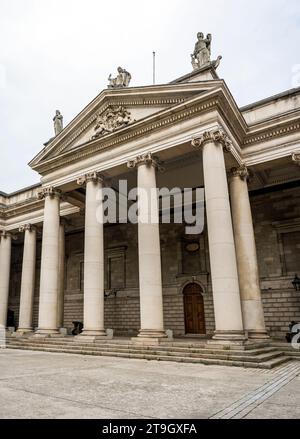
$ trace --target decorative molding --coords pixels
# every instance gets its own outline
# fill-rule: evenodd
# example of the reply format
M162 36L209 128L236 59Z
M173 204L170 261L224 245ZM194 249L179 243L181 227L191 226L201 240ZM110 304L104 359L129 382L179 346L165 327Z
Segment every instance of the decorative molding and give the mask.
M49 187L41 189L38 193L38 199L41 200L42 200L49 196L49 197L54 198L54 197L61 198L62 196L62 191L52 186Z
M98 182L103 183L104 181L104 177L100 174L97 172L90 172L81 177L77 179L77 184L81 186L89 182L100 183Z
M249 180L250 176L250 174L246 165L240 165L242 166L232 168L230 172L231 177L238 177L245 181Z
M295 164L299 166L300 166L300 152L296 152L298 153L293 153L292 155L292 159Z
M127 166L128 168L132 169L142 165L152 166L156 168L161 172L165 171L164 170L164 169L161 165L161 161L156 157L151 154L153 153L148 153L141 155L137 156L134 160L128 161Z
M260 134L253 135L249 135L245 138L244 142L244 146L245 146L264 141L272 140L274 138L280 137L287 134L291 134L296 131L300 131L300 123L289 123L291 124L286 125L281 128L265 130L265 132Z
M220 143L223 147L225 151L230 152L232 151L233 147L232 143L227 134L222 130L219 129L214 131L213 130L204 132L199 138L193 138L192 142L191 143L193 147L197 148L201 148L207 143L211 142L216 143Z

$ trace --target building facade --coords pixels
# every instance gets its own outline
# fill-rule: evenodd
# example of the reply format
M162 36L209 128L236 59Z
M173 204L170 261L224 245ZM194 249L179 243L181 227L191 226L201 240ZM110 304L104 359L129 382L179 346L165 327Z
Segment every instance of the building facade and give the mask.
M295 275L300 275L300 89L295 89L242 108L237 106L224 80L220 80L212 63L168 84L142 87L114 86L102 91L63 131L56 127L56 135L29 164L41 175L41 183L8 195L0 192L0 325L7 326L7 310L13 311L16 329L20 335L29 334L41 337L58 334L61 327L71 332L75 320L83 323L82 338L106 337L106 328L114 329L114 334L158 341L166 337L166 330L172 330L175 337L186 336L212 337L217 342L240 342L284 337L291 321L300 321L300 293L292 285ZM164 224L140 222L133 224L122 219L103 225L99 219L104 213L99 197L104 188L112 188L116 196L119 211L125 194L120 192L119 181L125 181L128 189L141 188L147 193L154 188L205 189L205 229L198 234L186 233L186 224ZM158 200L151 205L151 214L158 218L162 211ZM137 202L141 213L145 208L141 197Z

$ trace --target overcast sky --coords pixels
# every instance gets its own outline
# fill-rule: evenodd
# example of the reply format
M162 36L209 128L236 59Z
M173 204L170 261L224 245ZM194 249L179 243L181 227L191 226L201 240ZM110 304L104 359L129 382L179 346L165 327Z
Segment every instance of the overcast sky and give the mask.
M220 77L225 79L239 105L244 105L291 88L298 84L292 69L300 69L300 4L299 0L97 0L0 0L0 191L11 192L39 181L39 176L28 167L27 163L34 157L53 134L53 118L56 108L63 113L65 125L106 86L109 73L115 75L118 64L130 71L133 77L131 85L147 85L152 83L152 50L157 52L157 83L165 83L191 71L190 58L198 31L213 34L213 59L222 54L223 60L218 72Z

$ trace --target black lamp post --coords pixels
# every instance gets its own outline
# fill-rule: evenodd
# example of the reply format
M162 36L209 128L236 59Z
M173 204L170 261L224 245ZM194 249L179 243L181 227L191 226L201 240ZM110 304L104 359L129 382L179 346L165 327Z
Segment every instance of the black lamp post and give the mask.
M300 279L296 273L295 278L292 283L292 284L294 287L295 291L300 291Z

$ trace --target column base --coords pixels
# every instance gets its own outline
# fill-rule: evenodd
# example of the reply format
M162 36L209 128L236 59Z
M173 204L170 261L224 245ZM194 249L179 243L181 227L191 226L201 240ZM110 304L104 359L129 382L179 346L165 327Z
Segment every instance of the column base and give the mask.
M62 337L62 333L61 335L58 329L37 329L34 334L33 337L37 338L41 338L58 337Z
M257 331L253 330L248 330L248 336L249 340L260 341L266 341L270 340L270 337L266 330Z
M33 328L19 328L19 329L11 335L14 337L28 337L34 335L34 333Z
M211 340L208 340L207 343L210 346L216 345L217 346L222 346L226 347L227 346L229 347L234 346L239 347L243 346L247 343L248 339L244 332L242 331L215 331L214 335Z
M93 330L82 330L84 331L80 334L74 337L74 341L83 342L94 342L100 340L105 341L103 340L108 340L113 338L113 336L108 336L107 332L104 330L95 331Z
M167 342L165 341L171 340L165 331L147 330L141 329L137 337L135 337L131 338L131 341L136 344L151 345L156 345L162 342Z

